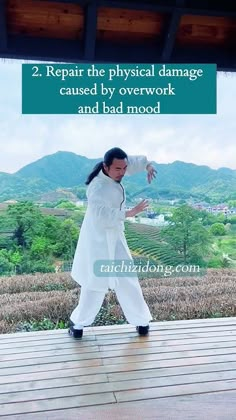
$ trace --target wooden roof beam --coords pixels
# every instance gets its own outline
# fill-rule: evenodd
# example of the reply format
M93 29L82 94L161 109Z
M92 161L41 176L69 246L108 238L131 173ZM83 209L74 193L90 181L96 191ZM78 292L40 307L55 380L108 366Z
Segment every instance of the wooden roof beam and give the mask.
M7 50L8 43L7 41L8 37L7 32L7 26L6 7L6 0L2 0L0 3L0 50L3 51Z
M21 36L21 37L9 35L8 40L8 49L1 52L1 57L16 59L25 59L61 62L90 62L84 59L84 46L82 42L77 40L72 41L66 40L59 40L44 38L35 38L28 36ZM158 55L157 46L153 45L149 47L136 45L131 51L129 45L123 46L117 45L114 49L114 44L110 42L97 42L96 51L96 62L108 63L113 62L132 63L137 63L137 56L139 56L140 62L147 63L160 62L155 60ZM193 55L193 47L175 48L171 57L170 63L218 63L218 71L236 71L236 62L234 56L226 51L220 50L217 45L213 48L205 47L196 48Z
M96 40L97 24L97 8L96 1L91 1L85 8L85 16L84 37L84 59L89 61L94 59L95 57Z
M176 0L176 8L174 9L167 26L166 33L164 36L164 43L163 50L161 56L161 61L166 62L170 60L175 43L176 39L176 37L180 23L182 15L182 13L180 7L183 7L185 3L185 0Z

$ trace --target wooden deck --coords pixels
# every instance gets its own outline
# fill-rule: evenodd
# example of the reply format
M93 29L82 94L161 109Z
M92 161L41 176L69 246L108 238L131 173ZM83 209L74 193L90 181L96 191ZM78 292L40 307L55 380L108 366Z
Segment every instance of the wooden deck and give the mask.
M196 419L200 420L236 419L236 318L210 319L152 323L149 337L139 337L133 327L127 325L102 327L85 328L83 341L76 341L67 335L67 331L61 330L0 335L0 418L45 420L46 419L80 419L84 420L97 419L143 419Z

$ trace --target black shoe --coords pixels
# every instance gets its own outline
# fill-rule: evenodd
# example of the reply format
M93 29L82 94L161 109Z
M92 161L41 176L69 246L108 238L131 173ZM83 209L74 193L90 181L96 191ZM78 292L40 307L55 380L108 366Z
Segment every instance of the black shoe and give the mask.
M136 329L140 336L144 336L148 334L149 332L149 325L145 326L137 326Z
M72 326L71 325L68 331L69 335L73 337L75 339L82 339L83 333L83 329L76 329Z

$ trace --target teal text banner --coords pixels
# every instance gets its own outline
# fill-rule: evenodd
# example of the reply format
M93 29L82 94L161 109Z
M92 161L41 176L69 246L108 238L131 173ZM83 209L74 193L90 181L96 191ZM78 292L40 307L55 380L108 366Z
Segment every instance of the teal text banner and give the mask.
M61 64L22 64L22 114L29 114L140 114L216 114L217 102L216 93L217 69L215 64L73 64Z

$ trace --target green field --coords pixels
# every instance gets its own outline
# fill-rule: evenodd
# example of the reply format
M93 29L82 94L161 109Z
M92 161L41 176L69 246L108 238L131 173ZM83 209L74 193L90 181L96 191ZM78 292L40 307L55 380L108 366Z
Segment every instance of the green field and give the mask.
M127 222L125 231L128 244L131 251L134 257L147 257L156 261L160 264L167 265L178 265L182 261L180 256L167 244L160 237L160 228L153 226L142 224ZM231 268L236 268L236 225L232 225L226 235L213 237L213 242L210 248L209 253L206 257L207 261L213 261L212 267L218 268L226 266L230 263Z
M134 257L135 256L146 257L156 260L159 264L170 265L176 265L181 262L181 258L178 254L174 253L171 247L160 239L160 229L156 227L142 224L134 223L127 223L125 231L128 245Z

